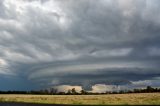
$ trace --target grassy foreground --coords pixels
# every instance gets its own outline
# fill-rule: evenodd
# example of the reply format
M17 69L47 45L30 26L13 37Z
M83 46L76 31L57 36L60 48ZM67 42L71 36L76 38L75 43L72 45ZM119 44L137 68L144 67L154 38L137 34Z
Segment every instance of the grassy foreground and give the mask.
M81 105L85 104L86 105L160 105L160 93L142 93L140 94L119 94L101 95L7 95L9 94L0 95L0 102L18 102L33 103L37 103L54 104L72 104L77 105L75 104Z

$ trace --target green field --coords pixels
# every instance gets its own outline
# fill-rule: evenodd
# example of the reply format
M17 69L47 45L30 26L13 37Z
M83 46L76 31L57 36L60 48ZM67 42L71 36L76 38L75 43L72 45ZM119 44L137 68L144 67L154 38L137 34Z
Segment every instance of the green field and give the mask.
M0 102L19 102L32 103L36 103L53 104L73 104L84 105L82 104L89 105L160 105L160 93L143 93L139 94L117 94L99 95L11 95L6 94L0 95Z

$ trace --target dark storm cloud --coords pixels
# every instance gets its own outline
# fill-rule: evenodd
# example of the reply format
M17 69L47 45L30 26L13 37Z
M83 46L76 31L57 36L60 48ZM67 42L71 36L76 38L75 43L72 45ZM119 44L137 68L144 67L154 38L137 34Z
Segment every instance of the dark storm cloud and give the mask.
M33 82L40 86L50 86L67 84L72 85L81 85L85 87L88 85L101 84L101 83L110 85L118 84L122 85L135 83L139 81L148 81L153 80L159 81L160 71L159 72L160 54L160 20L159 22L160 14L159 8L160 0L101 0L97 1L89 0L80 0L75 2L74 0L26 0L22 1L20 0L14 1L8 0L0 1L0 74L5 76L12 75L12 77L22 77L32 83Z

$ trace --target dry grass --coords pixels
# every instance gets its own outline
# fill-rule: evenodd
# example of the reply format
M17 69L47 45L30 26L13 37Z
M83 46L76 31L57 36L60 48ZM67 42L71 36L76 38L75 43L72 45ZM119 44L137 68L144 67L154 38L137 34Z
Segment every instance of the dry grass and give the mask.
M19 102L34 103L38 103L55 104L79 104L84 105L82 104L89 105L160 105L160 93L143 93L141 94L119 94L101 95L7 95L0 95L0 101L3 102Z

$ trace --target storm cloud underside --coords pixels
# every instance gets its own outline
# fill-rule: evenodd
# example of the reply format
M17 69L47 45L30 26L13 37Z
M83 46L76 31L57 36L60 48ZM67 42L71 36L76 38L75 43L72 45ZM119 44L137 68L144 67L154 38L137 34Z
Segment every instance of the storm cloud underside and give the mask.
M86 89L91 88L96 91L98 84L103 87L110 85L119 85L129 87L127 86L133 87L149 85L159 87L160 85L160 42L160 6L160 0L75 0L15 0L17 1L9 0L1 0L0 3L0 77L1 75L0 82L5 81L0 89L27 89L42 88L61 85L70 85L81 86Z

